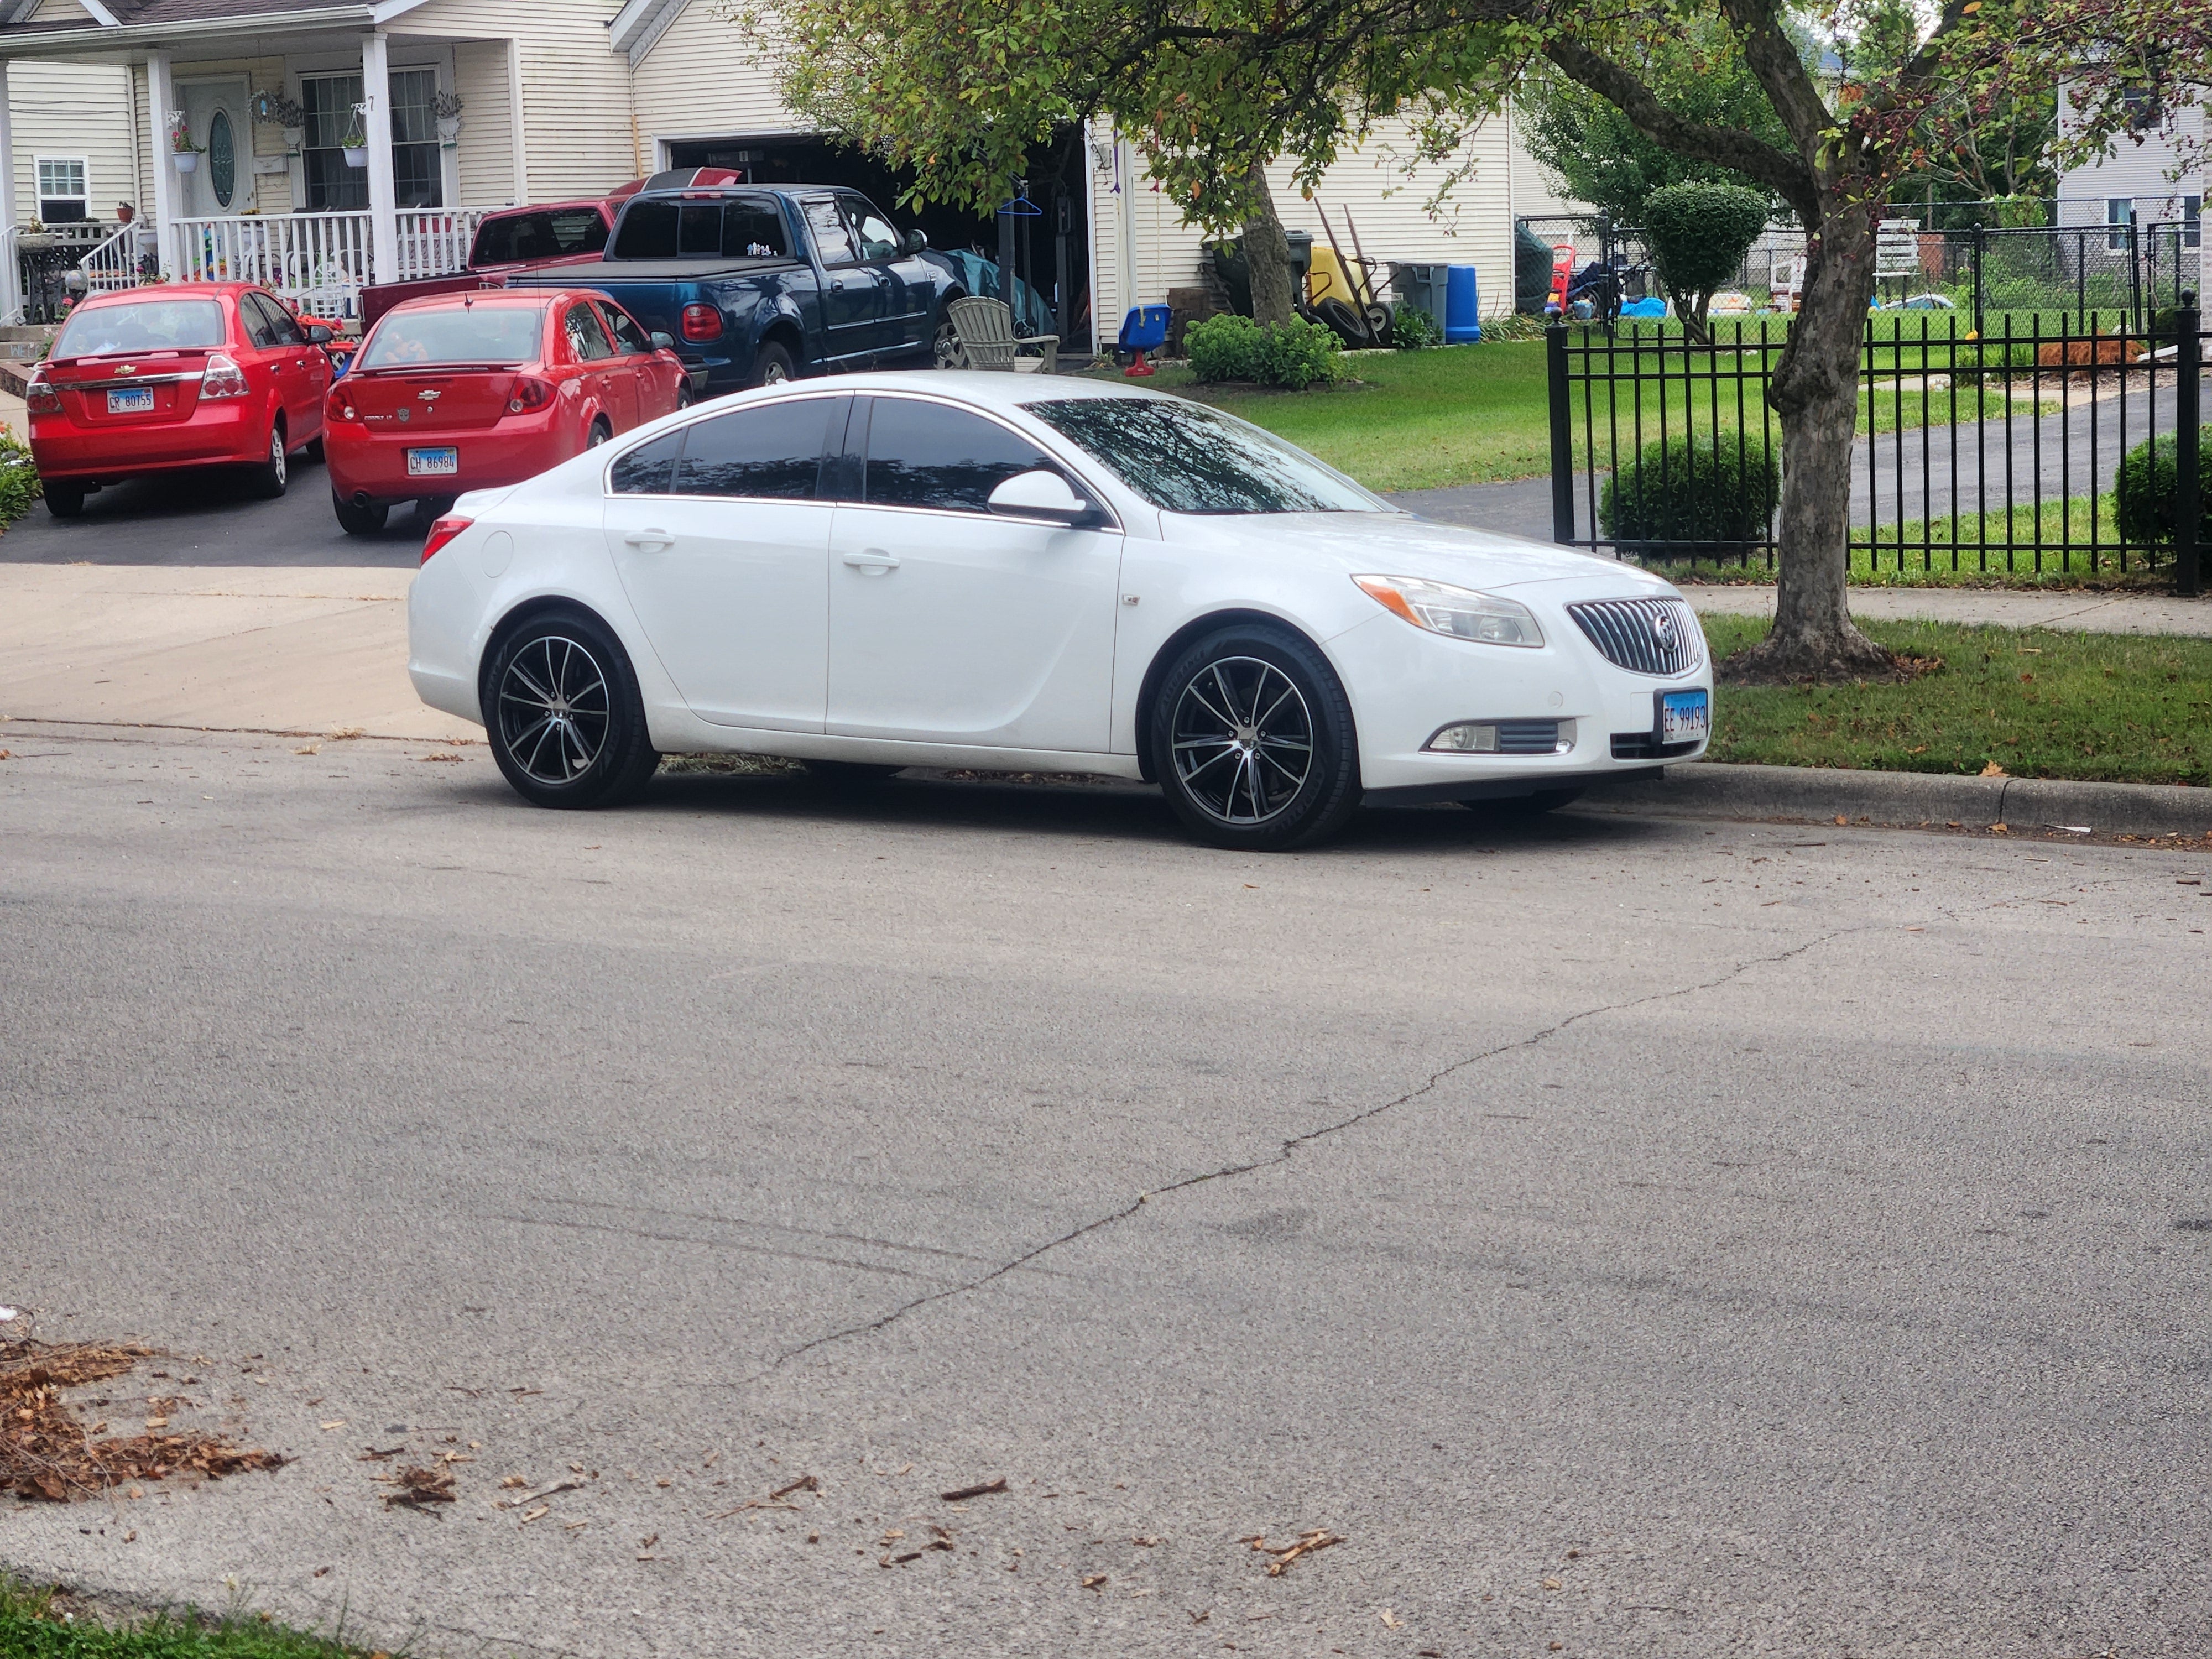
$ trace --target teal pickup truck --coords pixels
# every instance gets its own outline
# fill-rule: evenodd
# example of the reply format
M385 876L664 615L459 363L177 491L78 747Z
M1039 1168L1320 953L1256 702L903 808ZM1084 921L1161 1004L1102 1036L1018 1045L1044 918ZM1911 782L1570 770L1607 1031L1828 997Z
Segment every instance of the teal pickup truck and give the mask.
M945 307L964 291L943 264L930 256L921 231L902 232L866 198L848 189L806 185L732 185L639 192L623 204L600 262L512 273L506 286L596 289L606 293L647 329L672 336L701 397L810 375L885 368L931 366L950 352L953 337Z

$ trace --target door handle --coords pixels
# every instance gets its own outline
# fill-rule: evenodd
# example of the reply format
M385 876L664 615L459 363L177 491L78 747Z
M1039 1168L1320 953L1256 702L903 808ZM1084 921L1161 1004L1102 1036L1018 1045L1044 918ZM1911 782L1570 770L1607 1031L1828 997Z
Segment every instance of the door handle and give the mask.
M624 536L623 540L626 545L644 550L665 548L672 545L675 538L664 530L646 529L629 532Z
M885 574L900 566L898 558L881 550L866 550L842 554L842 562L860 571L865 574L876 575Z

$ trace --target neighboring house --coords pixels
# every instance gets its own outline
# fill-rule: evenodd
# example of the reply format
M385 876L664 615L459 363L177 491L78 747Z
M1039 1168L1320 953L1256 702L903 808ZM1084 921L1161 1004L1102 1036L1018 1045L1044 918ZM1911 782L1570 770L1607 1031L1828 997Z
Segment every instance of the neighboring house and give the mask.
M327 318L352 315L360 286L455 269L485 209L594 194L665 166L732 165L763 180L854 184L887 198L897 183L868 158L824 140L784 106L757 40L703 0L0 0L0 202L9 247L0 280L14 283L26 223L76 213L82 227L33 237L32 265L80 267L94 289L129 285L154 270L172 279L242 278L263 283ZM1103 125L1059 146L1048 178L1030 181L1020 266L1037 289L1060 297L1065 331L1112 341L1123 308L1200 285L1204 240ZM1389 128L1331 169L1314 194L1352 255L1346 212L1370 258L1475 264L1486 313L1510 308L1516 167L1508 122L1496 120L1470 140L1476 167L1436 218L1424 210L1444 168L1401 167L1405 134ZM936 241L995 250L992 221L939 212L921 216ZM1327 244L1322 222L1279 167L1273 183L1284 222ZM440 96L461 100L458 126L436 116ZM173 134L190 147L189 171L176 166ZM117 203L134 204L137 222L117 223ZM281 124L287 103L303 112L296 128ZM0 307L20 313L24 296L8 294Z
M2203 213L2207 179L2201 152L2208 118L2201 104L2179 110L2169 127L2163 112L2145 102L2134 132L2120 137L2103 155L2069 168L2060 179L2057 222L2066 228L2104 227L2106 249L2118 255L2130 247L2130 231L2163 277L2178 260L2180 285L2203 291ZM2071 121L2074 106L2068 100L2064 118ZM2179 165L2185 155L2192 162L2185 168Z

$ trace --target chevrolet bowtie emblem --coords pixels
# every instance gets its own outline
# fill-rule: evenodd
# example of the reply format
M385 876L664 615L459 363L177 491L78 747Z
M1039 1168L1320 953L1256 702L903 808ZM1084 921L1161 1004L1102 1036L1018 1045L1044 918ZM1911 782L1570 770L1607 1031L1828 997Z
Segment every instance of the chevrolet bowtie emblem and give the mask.
M131 375L138 372L136 364L125 364L119 367L117 372L119 375Z
M427 403L434 401L441 395L438 390L426 388L418 392L419 398Z

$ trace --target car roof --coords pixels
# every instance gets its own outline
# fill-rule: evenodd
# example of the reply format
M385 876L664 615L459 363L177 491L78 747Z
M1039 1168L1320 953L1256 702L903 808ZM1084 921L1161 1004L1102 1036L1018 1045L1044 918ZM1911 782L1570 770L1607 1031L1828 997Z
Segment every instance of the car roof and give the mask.
M486 288L418 296L404 301L384 313L385 316L455 308L543 307L562 300L602 297L587 289L562 289Z
M268 292L258 283L225 282L222 283L167 283L88 295L72 308L71 314L88 309L179 298L219 298L250 291Z
M762 398L828 391L902 392L921 395L937 392L983 407L1012 410L1041 402L1095 398L1188 402L1146 388L1079 377L983 371L925 369L865 373L797 381L736 396Z

